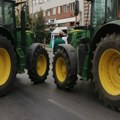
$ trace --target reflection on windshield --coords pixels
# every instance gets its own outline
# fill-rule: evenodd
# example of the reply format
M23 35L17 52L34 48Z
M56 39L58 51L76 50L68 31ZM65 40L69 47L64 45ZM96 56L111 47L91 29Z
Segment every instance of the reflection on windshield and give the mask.
M0 1L0 23L3 23L3 1Z
M115 0L108 0L107 3L107 14L106 12L107 20L109 20L110 21L116 18L116 14L117 10L116 12L117 5L116 2L118 1Z
M96 27L98 23L99 24L102 20L103 22L105 15L105 0L96 0L94 4L93 15L94 13L93 20L93 27Z
M12 3L0 1L0 24L4 24L2 25L7 24L12 24L13 22L13 18L12 14L13 16L12 11Z

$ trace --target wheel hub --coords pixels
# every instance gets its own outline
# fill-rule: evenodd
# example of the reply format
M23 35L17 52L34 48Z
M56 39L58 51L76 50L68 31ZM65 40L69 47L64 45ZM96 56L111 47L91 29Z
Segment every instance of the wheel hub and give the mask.
M63 58L61 57L59 57L56 62L56 75L58 79L60 82L64 82L66 78L67 74L67 69L66 64Z
M1 48L0 49L0 85L2 85L6 83L9 77L11 69L11 62L10 57L7 51L5 50L7 49Z
M102 85L106 92L108 92L110 94L116 96L114 95L119 95L120 93L120 52L114 49L109 49L105 51L104 52L101 56L99 63L99 75L100 81Z
M37 72L39 76L43 76L45 74L47 66L47 61L44 55L39 55L37 59L37 63L36 66Z

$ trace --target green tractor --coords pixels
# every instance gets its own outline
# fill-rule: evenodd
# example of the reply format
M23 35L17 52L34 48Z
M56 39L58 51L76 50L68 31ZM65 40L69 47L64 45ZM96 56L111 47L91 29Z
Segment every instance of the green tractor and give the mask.
M105 105L109 107L120 111L120 1L118 0L87 0L91 9L91 21L89 26L80 26L75 29L79 30L78 29L87 31L91 34L90 35L89 37L88 34L82 33L84 37L79 38L79 44L76 49L71 45L69 44L67 45L63 44L59 45L59 49L57 51L53 60L53 76L55 80L55 83L59 89L66 90L73 88L76 83L77 78L77 74L80 75L80 80L84 80L85 81L90 80L94 83L95 87L95 89L98 93L101 100L104 101ZM79 1L77 0L75 2L76 6L75 7L75 15L78 15L79 9Z
M29 41L31 39L26 39L25 19L25 13L24 9L21 10L21 27L19 28L16 27L15 8L18 4L11 0L0 0L0 96L4 96L5 95L10 91L12 86L13 86L17 72L21 74L25 72L25 68L26 69L28 70L28 74L30 78L33 83L43 83L47 77L49 69L49 57L47 52L43 46L39 43L33 43ZM22 7L23 9L25 5L25 3L24 2Z
M90 38L90 32L88 30L78 29L73 29L68 33L68 37L67 40L68 44L70 44L75 48L77 48L78 44L79 46L80 40L80 39L84 38L85 35L87 39L87 37Z

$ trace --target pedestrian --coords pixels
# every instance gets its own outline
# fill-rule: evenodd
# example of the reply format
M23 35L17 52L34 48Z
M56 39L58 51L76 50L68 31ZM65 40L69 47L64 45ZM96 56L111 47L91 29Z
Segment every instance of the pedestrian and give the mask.
M55 40L55 41L54 45L53 50L54 55L57 50L59 45L60 44L65 44L65 41L61 38L63 37L63 33L61 32L60 31L59 35Z

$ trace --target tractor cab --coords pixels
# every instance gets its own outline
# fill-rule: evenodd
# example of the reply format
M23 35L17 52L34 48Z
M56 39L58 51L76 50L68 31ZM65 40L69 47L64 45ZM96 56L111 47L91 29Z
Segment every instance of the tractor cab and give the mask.
M91 18L90 21L91 19L90 24L91 28L95 29L92 31L97 31L101 26L112 21L120 19L120 1L118 0L88 0L88 3L91 9L91 11L88 11L88 13L91 12L90 17Z
M21 45L25 53L25 48L26 46L30 46L33 43L32 38L34 38L34 36L32 32L28 32L28 29L26 33L25 18L25 9L24 9L26 6L26 2L21 2L15 3L15 1L9 0L0 0L0 26L3 27L8 30L11 34L16 40L15 42L16 46L21 47ZM20 27L17 27L16 24L15 11L15 7L19 6L20 4L22 7L21 11L20 22L21 23Z
M92 31L94 31L98 30L101 26L109 22L120 19L120 1L118 0L87 0L88 2L88 7L89 5L88 9L89 7L87 18L88 16L87 21L88 23L89 21L89 17L90 19L90 27L87 27L87 29L91 28L95 29ZM79 13L79 1L77 0L74 2L76 3L75 6L75 15L76 17ZM82 29L86 29L85 25L84 28L82 25ZM81 26L78 27L81 28Z
M91 38L93 37L96 32L97 31L103 26L106 24L108 24L112 22L117 22L115 21L120 22L118 21L120 18L120 1L118 0L87 0L88 2L88 7L87 20L84 26L79 26L74 29L80 29L85 30L84 33L89 30ZM75 11L74 15L77 16L79 13L79 1L77 0L75 0ZM85 37L86 39L86 34Z
M16 25L17 35L17 39L19 43L20 46L22 42L24 48L25 47L29 47L34 41L35 43L35 38L36 40L34 32L30 29L30 25L26 22L27 20L27 16L28 12L27 14L28 7L28 3L26 2L18 2L17 4L16 2L16 6L17 8L20 4L21 5L21 9L20 13L18 12L17 11L18 17L18 19L20 23L19 25Z
M92 10L91 13L92 11L91 20L91 24L94 28L102 25L106 23L110 22L114 20L116 20L120 17L118 16L119 14L119 4L116 3L120 3L119 0L100 0L102 1L98 0L93 0L92 7L91 6Z

